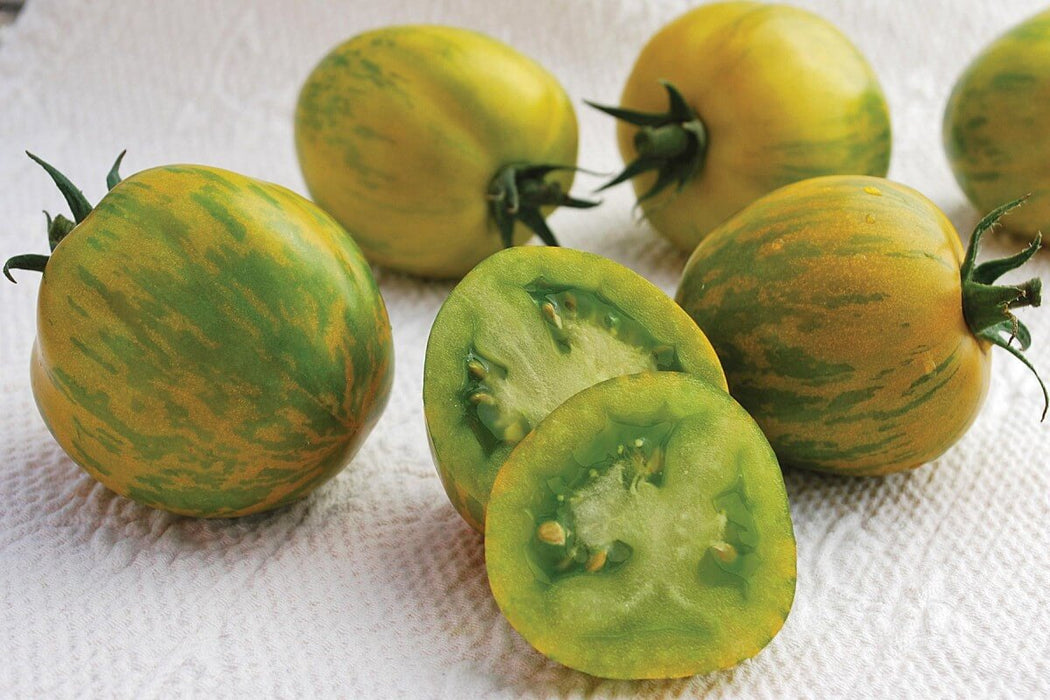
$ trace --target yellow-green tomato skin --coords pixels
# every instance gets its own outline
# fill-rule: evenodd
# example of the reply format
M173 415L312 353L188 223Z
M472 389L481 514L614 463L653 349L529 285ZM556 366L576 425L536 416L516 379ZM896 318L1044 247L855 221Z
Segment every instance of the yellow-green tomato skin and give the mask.
M953 225L937 207L915 190L880 178L835 176L794 183L763 197L724 223L697 247L686 266L676 299L709 337L723 363L732 395L755 417L784 465L851 475L879 475L917 467L939 456L960 438L974 420L987 391L990 369L990 345L972 334L964 315L960 269L965 254Z
M142 171L122 181L58 244L46 265L39 291L36 340L30 364L32 389L41 415L57 442L86 472L113 491L149 506L194 517L234 517L270 510L302 498L345 467L378 420L386 404L392 382L393 348L387 311L366 260L342 228L314 204L284 188L224 170L196 165L170 165Z
M557 80L536 62L492 38L470 31L444 26L396 26L360 34L332 50L309 75L299 96L295 119L296 148L310 195L348 230L372 263L426 277L457 278L503 245L489 211L488 187L500 168L512 164L554 164L575 166L577 147L577 120L569 98ZM573 180L571 169L548 176L567 192ZM514 233L514 244L527 242L532 233L519 222Z
M680 191L673 186L641 205L650 224L683 251L691 251L710 230L754 199L785 184L810 177L839 173L884 176L889 168L891 128L885 96L869 63L836 27L816 15L794 7L753 2L726 2L703 5L676 19L654 35L638 57L623 92L621 104L628 109L657 113L666 109L667 95L659 80L668 81L680 91L705 126L708 141L705 161ZM626 162L638 156L633 140L636 128L621 122L618 128L619 147ZM632 180L639 197L652 187L656 174L648 173Z
M1050 13L1049 9L1023 22L992 43L977 56L956 82L945 111L943 127L944 146L955 178L971 202L983 215L1003 203L1031 193L1025 205L1003 219L1004 229L1024 235L1050 231L1050 122L1045 111L1050 102Z

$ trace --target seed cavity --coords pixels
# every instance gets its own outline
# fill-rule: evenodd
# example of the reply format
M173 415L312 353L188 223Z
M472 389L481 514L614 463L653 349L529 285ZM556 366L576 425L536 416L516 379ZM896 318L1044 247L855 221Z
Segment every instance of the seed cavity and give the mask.
M677 362L675 351L674 347L667 345L661 345L656 347L652 351L652 356L657 367L671 366Z
M759 543L759 535L752 511L753 502L748 495L742 473L738 470L737 476L732 486L715 496L714 507L726 520L721 538L708 547L699 564L699 578L705 585L736 588L744 599L748 598L751 577L761 564L761 560L756 550Z
M495 338L487 341L482 350L480 337L465 353L460 397L463 407L463 418L488 459L506 453L529 433L534 425L568 397L586 387L613 376L650 370L683 371L675 347L654 337L648 329L598 292L567 285L555 285L538 278L522 288L535 305L541 335L529 338L519 347L505 347L504 341ZM543 373L542 382L528 375L536 371L535 367L516 367L523 353L538 351L541 356L533 358ZM554 353L547 354L545 332L553 342ZM499 357L514 357L515 361L505 364L499 361ZM506 323L497 317L493 322Z
M575 348L584 344L583 340L597 331L617 341L641 350L650 357L653 364L652 369L667 371L682 371L674 347L653 337L647 328L598 292L564 285L553 285L539 278L525 286L525 290L533 300L560 352L571 354ZM583 352L592 351L593 340Z
M656 488L663 484L664 454L675 424L669 421L642 426L611 420L608 427L579 449L572 457L572 464L559 476L547 480L541 498L542 505L530 514L536 524L536 539L526 552L531 567L539 580L546 582L573 575L597 575L615 570L630 560L634 549L610 530L607 524L621 516L623 508L632 508L644 483Z
M507 369L484 355L475 347L469 351L465 360L465 373L466 381L463 391L466 407L467 421L486 454L491 454L502 444L517 444L531 431L531 422L519 411L502 406L498 398L497 390L507 378Z
M607 562L611 565L618 565L623 563L629 559L633 553L633 549L626 543L616 539L607 549Z

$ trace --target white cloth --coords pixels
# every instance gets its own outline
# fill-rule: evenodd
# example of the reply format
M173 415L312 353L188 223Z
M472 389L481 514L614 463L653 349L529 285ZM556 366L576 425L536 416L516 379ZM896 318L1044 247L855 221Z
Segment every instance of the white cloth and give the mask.
M632 695L741 697L1050 696L1050 441L1036 384L1021 365L998 351L989 398L973 429L941 459L912 473L870 480L787 473L799 551L798 597L784 630L763 653L733 670L681 681L634 683L602 681L565 669L534 652L504 621L487 589L481 541L449 506L430 460L421 410L422 353L432 319L450 286L379 272L396 343L396 380L388 410L351 466L308 499L277 513L234 521L200 521L154 511L113 495L79 470L58 448L37 414L29 389L28 358L34 334L36 277L26 272L0 289L0 569L0 697L318 696L421 697ZM47 250L42 209L60 210L61 198L44 173L21 153L26 147L58 166L96 202L113 156L127 147L124 174L172 161L213 164L304 191L292 143L292 114L299 84L333 44L366 28L392 23L439 22L480 29L537 58L559 77L580 109L582 166L609 172L620 166L611 119L581 105L584 97L612 104L644 39L693 3L677 0L418 0L324 3L181 0L177 2L31 0L0 43L0 257ZM876 68L890 101L895 139L891 176L928 194L968 236L976 217L952 179L941 147L940 116L954 79L982 45L1043 6L1039 1L808 0L798 3L825 16L852 37ZM632 218L630 188L620 187L594 212L559 211L551 222L565 243L623 261L672 294L685 258ZM1034 309L1020 312L1035 336L1030 358L1050 380L1050 316ZM1029 269L1050 282L1050 263L1043 253ZM988 255L1013 252L1016 242L989 241ZM580 177L581 193L601 181Z

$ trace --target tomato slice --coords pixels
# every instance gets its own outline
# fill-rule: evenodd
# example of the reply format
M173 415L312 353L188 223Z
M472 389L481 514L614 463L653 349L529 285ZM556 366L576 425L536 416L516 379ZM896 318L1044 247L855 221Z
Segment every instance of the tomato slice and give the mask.
M718 358L701 330L666 294L634 272L601 256L564 248L517 247L505 250L483 261L454 288L435 319L426 350L423 393L425 414L433 455L450 500L473 527L483 530L484 509L495 474L511 449L557 405L580 390L613 376L651 370L682 371L697 374L724 388L726 384Z
M650 372L610 379L578 393L552 412L515 448L500 470L489 498L485 533L486 562L492 594L512 626L538 650L558 662L593 675L612 678L662 678L686 676L731 666L759 652L783 626L793 600L796 574L796 548L783 479L775 455L755 422L728 394L693 376L670 372Z

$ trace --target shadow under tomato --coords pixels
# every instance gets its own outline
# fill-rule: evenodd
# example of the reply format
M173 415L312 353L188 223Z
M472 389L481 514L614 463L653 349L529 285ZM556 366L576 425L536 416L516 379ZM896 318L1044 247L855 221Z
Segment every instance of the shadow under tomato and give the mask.
M823 514L851 510L858 503L870 504L866 507L877 508L881 502L898 502L908 494L920 494L935 474L936 468L930 465L924 465L914 469L882 476L849 476L785 467L783 472L793 519L797 522L811 519L818 511Z
M71 478L76 482L64 507L52 514L51 522L55 527L68 528L88 539L102 531L117 533L124 541L135 542L141 548L147 548L162 538L173 540L167 547L177 546L181 554L203 553L217 548L242 547L251 542L286 541L297 526L316 515L314 494L293 503L265 512L234 518L203 518L181 515L146 506L110 490L70 463Z

